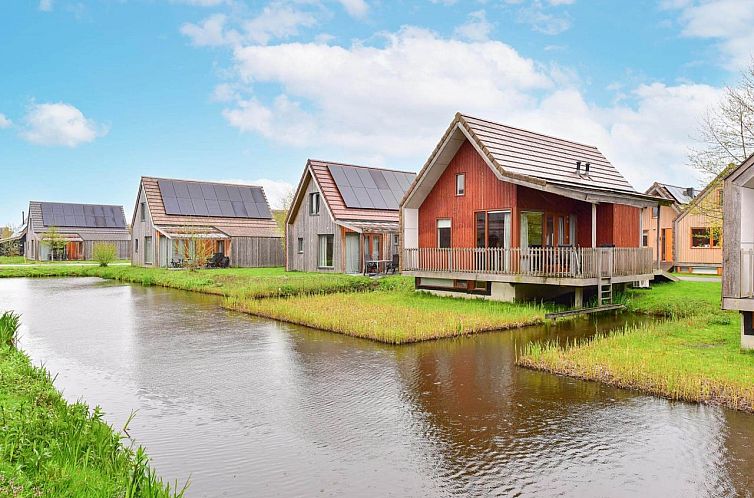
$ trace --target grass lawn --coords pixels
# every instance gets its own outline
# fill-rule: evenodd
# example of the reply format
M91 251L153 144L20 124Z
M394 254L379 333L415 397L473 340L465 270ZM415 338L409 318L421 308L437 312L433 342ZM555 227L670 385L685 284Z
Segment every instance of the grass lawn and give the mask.
M439 338L458 336L485 331L522 327L543 322L546 308L535 305L513 304L470 299L439 297L413 291L413 281L409 277L386 277L378 281L378 289L372 292L322 294L258 300L233 297L227 299L225 305L231 309L269 318L393 344L399 344Z
M149 466L147 457L141 448L135 450L125 445L123 436L103 421L101 411L97 408L91 411L85 403L68 404L55 388L48 372L42 368L33 366L27 356L12 345L17 326L12 315L6 314L0 317L0 411L0 496L27 497L47 496L86 497L94 496L153 497L181 496L183 491L176 492L158 478Z
M739 318L737 313L720 311L721 284L717 282L683 282L660 284L649 290L631 290L626 298L629 310L665 318L657 322L562 349L553 344L530 344L517 363L528 367L638 390L674 399L724 405L736 409L754 411L754 353L740 350Z
M18 265L16 264L31 265L52 265L56 266L89 264L94 265L98 265L98 261L88 260L83 260L49 261L50 260L40 261L27 259L22 256L0 256L0 265L5 264L11 264ZM115 260L110 263L112 264L121 264L130 263L130 260L126 259Z
M0 264L26 264L27 260L22 256L0 256Z
M37 265L20 267L0 268L0 277L52 277L89 276L147 285L155 285L210 294L248 298L276 297L303 294L366 290L374 287L374 283L369 277L334 274L285 272L283 268L250 268L204 269L195 271L145 268L126 266L101 267L92 266Z

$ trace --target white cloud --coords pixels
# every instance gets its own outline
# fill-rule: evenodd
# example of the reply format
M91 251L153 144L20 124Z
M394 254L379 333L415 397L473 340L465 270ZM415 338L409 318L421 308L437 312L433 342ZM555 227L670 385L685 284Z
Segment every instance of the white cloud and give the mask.
M265 44L274 39L285 39L299 34L300 28L314 26L318 21L312 12L281 2L273 2L263 8L261 12L256 16L246 20L231 18L224 14L213 14L197 24L187 23L181 27L181 33L190 38L193 44L199 46L213 46L228 45L235 46L244 43Z
M83 143L90 142L107 133L107 129L85 117L81 111L72 105L63 103L46 103L42 104L33 104L24 118L25 127L21 134L25 140L38 145L75 147Z
M346 10L349 15L356 18L361 18L365 17L369 9L368 3L364 0L338 0Z
M5 114L0 113L0 129L3 129L8 128L12 125L12 121L4 115Z
M337 150L341 160L357 161L368 157L370 163L390 165L395 160L414 162L418 169L431 151L455 112L459 111L599 146L639 189L656 180L690 184L693 172L686 166L687 152L701 113L718 98L719 90L705 85L667 85L659 83L619 89L625 97L614 104L600 106L587 102L569 68L542 64L524 57L500 41L471 42L444 38L424 29L406 27L395 33L388 33L372 47L358 42L347 48L319 43L286 43L267 46L255 45L235 48L233 54L238 80L233 83L232 100L222 112L229 124L243 132L256 134L278 143L309 149ZM271 97L254 92L260 87L276 90ZM433 52L444 57L426 57Z
M485 10L479 10L469 14L468 19L465 23L457 27L454 32L457 37L472 41L484 41L488 39L494 25L487 20Z
M723 55L725 65L731 69L738 69L750 63L754 50L754 6L751 0L669 0L662 5L666 8L680 10L680 21L683 26L682 32L683 36L718 40L718 48Z
M39 10L45 12L49 12L53 10L53 0L40 0L38 7Z
M531 4L523 7L518 12L516 18L518 22L528 24L535 30L544 34L553 36L561 33L569 29L572 24L570 18L564 14L557 15L548 11L540 0L533 0ZM553 5L558 5L558 1L554 2L549 2Z

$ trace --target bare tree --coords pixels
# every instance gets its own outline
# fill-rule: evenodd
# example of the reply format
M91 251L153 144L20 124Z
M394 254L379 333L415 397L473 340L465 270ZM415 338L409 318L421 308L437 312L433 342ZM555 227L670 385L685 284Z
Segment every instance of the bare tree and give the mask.
M703 215L716 237L720 236L722 224L722 179L726 171L742 162L754 152L754 58L751 63L743 73L741 79L737 85L725 89L722 99L717 106L709 110L701 120L698 137L699 144L690 151L689 158L690 164L702 174L704 180L708 185L706 195L691 205L692 212Z
M47 231L42 234L42 241L48 246L50 250L51 258L54 262L56 252L60 253L65 249L66 241L55 226L50 226ZM61 257L62 260L62 254Z
M282 234L282 239L283 249L285 252L287 245L287 233L285 223L290 209L293 203L295 193L295 189L291 189L283 196L281 209L277 210L273 210L273 216Z

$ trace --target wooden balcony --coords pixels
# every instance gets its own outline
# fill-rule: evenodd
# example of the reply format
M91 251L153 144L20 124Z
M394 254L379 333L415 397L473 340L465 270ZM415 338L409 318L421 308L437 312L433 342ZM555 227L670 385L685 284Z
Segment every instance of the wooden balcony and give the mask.
M542 283L546 279L559 279L591 281L606 278L622 281L643 280L651 277L654 269L652 249L647 247L637 248L597 248L546 247L542 248L452 248L448 249L428 248L404 249L403 272L420 276L441 275L476 275L477 279Z

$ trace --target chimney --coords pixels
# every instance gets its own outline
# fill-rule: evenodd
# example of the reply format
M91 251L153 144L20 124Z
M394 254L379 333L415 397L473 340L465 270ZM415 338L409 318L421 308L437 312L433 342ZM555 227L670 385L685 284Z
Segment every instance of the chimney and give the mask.
M590 164L591 163L587 162L585 164L585 173L589 173L590 169Z
M582 161L578 160L576 162L576 170L577 174L580 174L581 162Z
M25 211L22 211L22 226L25 225Z
M687 197L692 198L694 197L694 188L692 187L690 187L685 189L684 193Z

